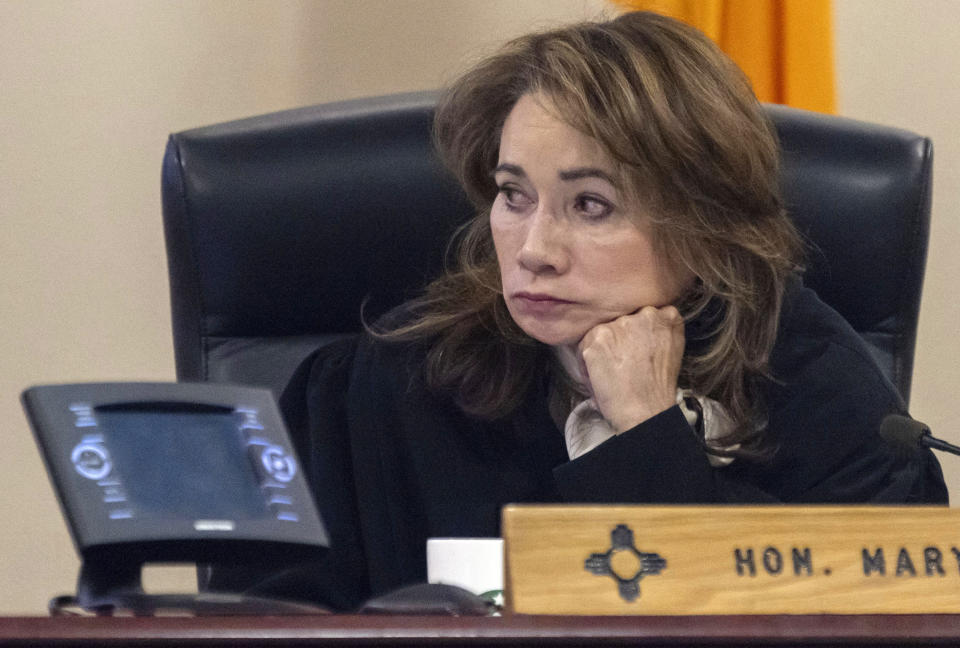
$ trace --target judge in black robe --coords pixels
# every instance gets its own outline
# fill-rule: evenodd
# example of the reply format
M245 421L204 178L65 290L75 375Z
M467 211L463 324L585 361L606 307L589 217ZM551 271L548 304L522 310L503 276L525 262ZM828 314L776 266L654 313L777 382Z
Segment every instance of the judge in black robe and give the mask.
M549 381L539 382L516 413L502 420L490 421L468 416L448 397L426 388L423 375L424 345L380 341L367 335L321 348L299 367L281 401L332 544L324 562L266 570L215 569L210 587L318 601L336 609L351 609L370 596L426 580L425 544L429 537L498 537L501 506L511 503L642 503L671 504L806 503L946 504L947 495L939 465L928 449L907 453L883 441L877 432L885 415L905 413L902 399L871 357L869 348L841 317L795 280L788 291L770 364L773 378L763 385L769 415L766 432L770 455L712 467L702 440L675 406L570 461L562 432L549 413ZM389 316L395 322L406 317L402 309Z

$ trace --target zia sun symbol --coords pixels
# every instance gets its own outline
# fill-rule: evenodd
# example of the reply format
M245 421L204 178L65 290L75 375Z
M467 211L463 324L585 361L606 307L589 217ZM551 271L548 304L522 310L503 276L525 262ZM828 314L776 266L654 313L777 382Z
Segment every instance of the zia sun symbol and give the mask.
M656 553L641 552L635 547L633 531L627 525L619 524L611 532L611 547L604 553L593 553L585 562L585 570L598 575L610 575L617 583L621 597L630 603L640 597L639 581L645 576L659 574L667 565L667 560Z

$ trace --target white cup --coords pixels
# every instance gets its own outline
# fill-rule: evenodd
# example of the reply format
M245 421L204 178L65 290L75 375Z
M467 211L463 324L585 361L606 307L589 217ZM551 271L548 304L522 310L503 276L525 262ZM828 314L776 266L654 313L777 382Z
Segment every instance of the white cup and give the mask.
M499 538L429 538L427 542L427 572L428 582L458 586L478 595L491 597L503 591L503 540Z

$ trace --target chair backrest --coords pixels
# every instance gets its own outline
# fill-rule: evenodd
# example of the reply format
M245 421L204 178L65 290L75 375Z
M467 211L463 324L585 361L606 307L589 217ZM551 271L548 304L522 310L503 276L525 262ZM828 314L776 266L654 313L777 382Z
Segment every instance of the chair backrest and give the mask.
M430 133L435 93L416 93L318 105L171 134L163 165L163 211L168 256L177 374L179 380L230 382L266 386L278 393L300 361L320 343L359 331L361 302L368 321L409 297L442 271L448 238L473 213L470 204L433 155ZM806 281L870 343L883 370L908 400L929 225L932 146L928 139L904 131L777 106L767 106L783 145L782 184L788 208L810 245Z

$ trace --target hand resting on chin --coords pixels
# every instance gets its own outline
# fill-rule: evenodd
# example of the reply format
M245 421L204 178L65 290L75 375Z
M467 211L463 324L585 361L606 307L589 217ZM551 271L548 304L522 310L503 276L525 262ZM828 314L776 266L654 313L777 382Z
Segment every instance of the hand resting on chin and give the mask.
M676 389L685 346L684 325L683 318L673 305L661 307L647 306L635 312L596 326L587 332L579 343L578 348L594 399L600 412L617 432L622 433L676 404Z

